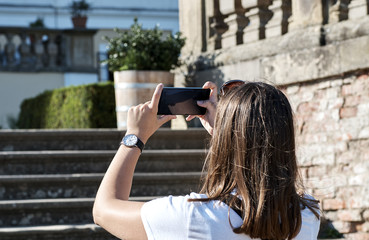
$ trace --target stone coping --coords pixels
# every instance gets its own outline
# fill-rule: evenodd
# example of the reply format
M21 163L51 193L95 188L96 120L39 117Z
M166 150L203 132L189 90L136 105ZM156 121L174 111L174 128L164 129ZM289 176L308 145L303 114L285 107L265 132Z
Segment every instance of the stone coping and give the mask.
M64 157L79 157L83 158L88 157L93 157L93 159L100 157L111 157L118 151L114 150L44 150L40 151L0 151L0 159L17 159L34 158L43 159L45 158L50 159ZM153 149L143 150L141 156L146 157L144 156L148 155L155 157L166 156L172 156L190 155L195 156L200 154L204 154L208 151L205 149L159 149L155 150Z
M24 182L31 183L36 183L47 182L45 183L64 181L74 182L76 181L80 182L99 181L104 177L104 173L80 173L76 174L38 174L16 175L0 175L0 182L4 184L5 183L20 183ZM200 178L202 174L201 172L153 172L143 173L140 172L136 173L135 172L133 177L134 181L144 181L144 182L148 180L152 181L159 180L165 181L169 180L174 181L178 181L196 179Z

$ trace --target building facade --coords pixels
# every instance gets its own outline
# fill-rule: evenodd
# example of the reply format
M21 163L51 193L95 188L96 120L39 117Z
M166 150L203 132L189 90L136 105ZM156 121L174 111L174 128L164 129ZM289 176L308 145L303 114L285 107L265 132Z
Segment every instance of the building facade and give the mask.
M296 119L297 145L298 149L297 155L307 191L320 200L323 213L323 217L320 238L326 237L337 238L342 235L347 239L369 239L369 135L369 18L368 14L369 4L367 0L337 0L333 1L309 0L180 0L179 4L180 14L180 29L188 39L182 57L187 64L177 72L176 86L191 85L201 86L205 81L211 80L220 85L225 81L232 79L259 80L271 82L284 89L293 106Z
M67 86L85 84L108 80L110 77L106 65L99 63L106 58L106 49L107 43L101 37L106 36L114 36L113 28L127 29L133 24L133 20L136 16L144 28L152 28L157 25L164 31L176 33L179 29L178 14L178 2L170 0L151 1L147 0L132 1L94 0L88 0L90 8L87 14L88 18L86 29L73 29L69 5L73 1L55 0L51 1L41 0L30 1L24 0L16 0L10 1L0 0L0 100L1 104L0 111L0 128L9 128L18 116L20 104L26 98L32 97L46 90ZM30 24L38 19L42 19L45 28L30 28Z

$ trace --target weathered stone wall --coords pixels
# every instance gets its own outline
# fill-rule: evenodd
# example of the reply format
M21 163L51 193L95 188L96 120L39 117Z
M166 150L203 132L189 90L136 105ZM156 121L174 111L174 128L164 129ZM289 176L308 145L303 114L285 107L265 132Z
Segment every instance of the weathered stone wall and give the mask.
M298 157L301 168L301 173L305 180L305 188L321 201L321 206L324 211L324 218L332 223L333 227L341 233L346 234L350 233L346 238L359 239L368 239L369 224L369 136L369 71L355 73L345 76L303 83L290 84L285 89L294 109L296 121Z
M207 0L199 1L197 6L193 0L191 5L182 0L180 11L181 19L192 18L191 22L181 21L181 30L184 29L185 35L190 40L183 52L183 59L186 64L176 72L175 86L200 86L207 81L213 81L220 85L225 81L232 79L259 80L271 82L284 89L292 104L295 111L299 162L307 191L320 200L323 213L322 233L327 237L338 237L338 232L348 239L369 239L369 18L368 14L369 4L366 0L338 1L275 0L271 1L225 0ZM197 19L196 34L190 34L194 19ZM173 126L184 127L184 120L179 119ZM200 27L205 38L201 38L198 33Z

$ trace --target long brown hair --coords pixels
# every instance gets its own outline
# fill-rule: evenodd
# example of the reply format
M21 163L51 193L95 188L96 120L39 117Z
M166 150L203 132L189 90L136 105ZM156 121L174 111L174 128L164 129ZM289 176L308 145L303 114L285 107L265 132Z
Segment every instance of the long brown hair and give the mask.
M242 211L243 224L239 227L233 229L235 233L245 233L252 238L271 239L292 239L299 233L301 226L301 208L308 207L318 217L318 207L316 201L305 198L300 190L301 183L296 160L294 127L292 110L288 100L282 92L273 86L262 82L250 82L229 91L218 103L214 126L214 130L204 168L206 172L201 193L205 193L209 197L205 199L191 199L191 201L200 201L219 200L227 203L232 208ZM235 190L242 201L231 192Z

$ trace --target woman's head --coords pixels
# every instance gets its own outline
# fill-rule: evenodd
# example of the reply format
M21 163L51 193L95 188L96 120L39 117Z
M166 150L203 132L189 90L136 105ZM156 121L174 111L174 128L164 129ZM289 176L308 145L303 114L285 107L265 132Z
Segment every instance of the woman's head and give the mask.
M294 127L292 110L287 98L282 92L273 86L262 82L247 82L226 92L219 100L209 154L206 161L206 168L208 172L202 192L207 193L210 199L217 199L224 200L228 198L233 189L237 189L237 193L243 198L242 205L238 207L244 212L244 222L242 226L234 231L246 233L253 238L280 239L290 238L296 235L301 224L300 205L300 198L296 190L296 184L298 177L295 149ZM235 199L228 204L235 204Z

